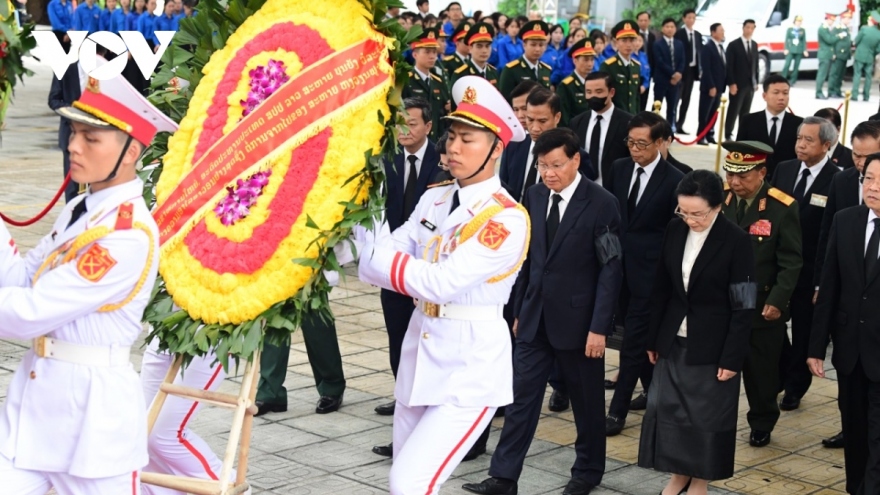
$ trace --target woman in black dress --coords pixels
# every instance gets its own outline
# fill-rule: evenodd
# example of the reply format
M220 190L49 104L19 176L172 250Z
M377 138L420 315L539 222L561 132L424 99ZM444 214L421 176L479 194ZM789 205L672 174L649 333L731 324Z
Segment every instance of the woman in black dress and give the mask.
M640 439L639 466L673 474L662 495L677 495L688 485L688 495L706 495L709 481L732 477L741 371L749 346L750 325L755 305L755 264L748 234L720 214L723 192L721 179L711 171L698 170L685 175L677 189L679 206L666 231L652 296L652 321L648 355L656 365Z

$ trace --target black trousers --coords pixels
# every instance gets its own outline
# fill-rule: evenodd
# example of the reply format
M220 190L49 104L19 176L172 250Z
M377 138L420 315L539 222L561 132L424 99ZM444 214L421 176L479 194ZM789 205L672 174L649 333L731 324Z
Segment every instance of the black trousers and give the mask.
M868 495L880 493L880 382L873 382L866 376L860 360L852 372L845 375L838 372L839 401L842 414L843 433L846 440L844 448L846 479L846 491L850 494Z
M399 366L402 344L415 306L412 298L389 290L382 289L380 293L380 300L382 307L389 343L389 352L390 364L393 374L396 378Z
M571 469L572 477L580 478L597 487L602 479L605 467L606 438L604 432L604 358L590 359L585 356L585 347L572 350L554 349L550 343L542 321L532 342L518 342L514 354L514 403L505 407L505 420L500 439L492 459L489 471L490 476L516 480L521 474L525 457L536 431L548 378L554 365L554 358L559 364L568 387L577 433L575 444L576 459Z
M779 418L780 414L777 398L780 386L780 377L779 364L781 356L783 343L786 339L787 326L785 322L779 322L771 327L752 329L750 339L750 350L743 368L743 381L749 405L747 419L752 429L767 432L772 432Z
M680 105L678 113L678 119L676 128L680 131L683 127L684 123L691 99L694 83L699 77L699 67L696 65L692 67L685 67L684 73L682 75L682 82L680 88Z
M708 93L701 90L699 104L699 116L697 133L701 132L705 129L712 117L719 107L723 88L720 90L716 90L716 97L710 97ZM715 139L715 126L713 126L706 135L706 139Z
M754 86L740 87L735 95L730 94L730 103L727 110L725 125L725 139L733 139L733 130L738 118L742 118L749 114L754 94Z
M626 419L636 384L641 378L643 389L648 390L653 376L653 367L647 357L647 349L649 336L650 316L650 299L631 296L628 302L625 320L625 331L620 354L620 361L619 374L613 397L609 407L609 415L622 419Z
M814 288L807 286L799 287L795 289L790 301L791 313L791 341L786 335L783 343L782 358L780 362L783 391L800 399L807 393L812 381L812 375L806 362L809 352L809 343L812 324L814 307L812 303Z
M654 88L654 101L666 101L666 119L670 126L676 129L676 115L681 85L680 83L674 86L667 85L665 90L659 92L656 84Z

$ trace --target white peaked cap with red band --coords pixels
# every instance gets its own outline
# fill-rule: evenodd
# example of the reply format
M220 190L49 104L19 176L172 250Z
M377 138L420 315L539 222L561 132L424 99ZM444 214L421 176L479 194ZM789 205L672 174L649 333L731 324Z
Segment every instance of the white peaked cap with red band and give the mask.
M444 118L473 126L486 129L496 134L505 146L511 142L518 142L525 139L526 133L510 105L498 90L487 80L478 76L464 76L455 83L452 89L452 96L457 106L456 110Z
M111 79L100 81L89 76L80 97L70 106L57 109L56 113L68 119L100 128L112 128L121 130L145 146L149 146L157 132L173 132L178 129L178 125L153 105L123 77L118 76Z

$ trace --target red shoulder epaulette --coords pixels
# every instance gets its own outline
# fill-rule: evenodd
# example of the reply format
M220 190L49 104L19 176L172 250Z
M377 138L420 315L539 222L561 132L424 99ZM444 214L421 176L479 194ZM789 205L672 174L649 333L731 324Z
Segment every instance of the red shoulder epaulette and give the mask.
M517 203L507 196L502 192L498 192L493 194L493 198L500 204L506 208L512 208L516 207Z
M133 224L133 203L124 203L118 207L116 223L114 229L115 230L127 230L132 228Z

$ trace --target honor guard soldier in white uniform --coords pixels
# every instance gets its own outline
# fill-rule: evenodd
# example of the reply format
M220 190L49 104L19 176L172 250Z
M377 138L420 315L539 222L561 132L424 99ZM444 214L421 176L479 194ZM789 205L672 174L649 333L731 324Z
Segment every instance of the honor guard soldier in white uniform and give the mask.
M446 148L449 170L456 180L426 191L407 222L390 235L386 226L375 238L361 230L354 235L360 257L359 276L362 281L414 297L418 301L403 342L395 391L396 405L393 424L394 460L390 475L391 495L436 494L493 417L496 408L512 403L512 355L509 331L501 312L525 257L530 232L527 212L506 193L492 166L510 141L521 141L526 135L508 102L488 80L477 76L464 76L455 83L452 93L458 108L447 117L450 125Z
M58 495L115 495L140 493L138 471L147 463L146 408L137 374L130 361L130 347L142 331L141 320L152 290L158 267L158 230L142 197L144 184L136 177L136 166L142 153L158 131L175 131L176 124L158 111L124 79L120 77L103 82L90 78L79 100L56 111L71 121L72 131L69 146L72 181L90 185L89 192L68 203L45 238L22 259L7 229L0 223L0 338L33 339L33 348L26 352L11 382L0 417L0 492L18 495L43 495L53 487Z

